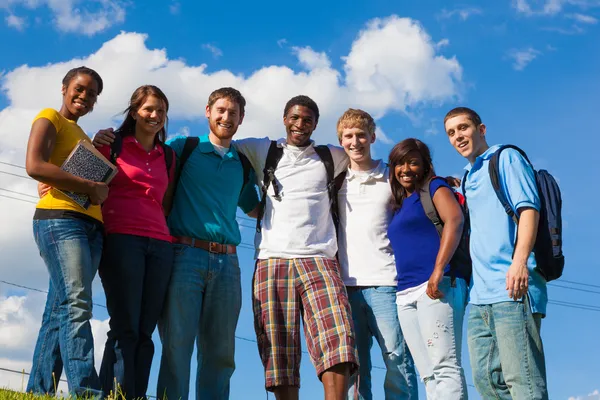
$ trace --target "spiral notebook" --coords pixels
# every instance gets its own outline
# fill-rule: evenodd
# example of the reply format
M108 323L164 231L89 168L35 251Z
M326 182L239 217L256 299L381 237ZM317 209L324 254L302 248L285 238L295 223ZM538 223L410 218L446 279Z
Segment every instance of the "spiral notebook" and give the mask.
M88 141L81 139L62 165L61 169L76 176L96 182L103 182L107 184L113 179L117 172L117 167L108 160ZM85 194L61 190L59 191L73 200L84 209L87 210L91 204L90 198Z

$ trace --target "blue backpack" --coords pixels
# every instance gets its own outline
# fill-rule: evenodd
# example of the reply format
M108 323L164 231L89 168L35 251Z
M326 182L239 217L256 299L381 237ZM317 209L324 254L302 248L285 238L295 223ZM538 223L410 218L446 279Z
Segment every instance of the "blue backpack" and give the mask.
M557 279L562 275L564 267L564 256L562 252L562 219L561 212L562 204L561 191L556 181L548 171L544 170L534 171L540 202L539 222L536 241L533 250L537 264L536 271L542 275L547 282ZM533 167L524 151L513 145L503 145L492 156L489 163L489 173L492 184L498 198L507 213L518 226L519 217L509 205L505 195L501 190L499 172L499 157L501 152L506 149L513 149L519 152L527 161Z

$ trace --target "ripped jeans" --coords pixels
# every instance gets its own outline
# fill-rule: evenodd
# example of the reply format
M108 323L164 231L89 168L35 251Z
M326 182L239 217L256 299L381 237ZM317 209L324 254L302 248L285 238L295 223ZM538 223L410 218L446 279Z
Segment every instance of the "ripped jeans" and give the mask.
M398 314L402 330L418 371L425 385L428 400L447 399L467 399L466 381L464 371L461 365L462 333L462 326L466 307L467 289L466 282L462 279L456 277L456 287L451 287L450 277L444 277L439 286L439 290L444 294L442 299L432 300L425 292L414 302L398 306Z

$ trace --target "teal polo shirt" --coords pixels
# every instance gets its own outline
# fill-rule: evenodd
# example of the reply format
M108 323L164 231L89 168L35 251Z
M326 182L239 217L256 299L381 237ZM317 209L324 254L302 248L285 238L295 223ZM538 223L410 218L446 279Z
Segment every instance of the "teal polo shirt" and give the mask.
M473 269L470 291L470 304L485 305L511 301L506 290L506 274L512 262L512 258L517 231L517 226L507 214L497 197L492 185L488 170L491 157L500 148L499 144L491 147L475 160L473 164L468 164L465 168L468 172L465 183L465 194L469 211L471 232L470 237L470 247ZM540 210L540 201L533 169L520 153L512 149L505 149L499 157L499 171L500 185L513 211L523 207L528 207ZM543 277L535 271L536 261L533 252L528 259L529 279L529 300L533 312L545 314L548 299L546 283Z
M243 170L237 151L232 145L228 151L223 157L216 152L207 135L199 137L199 143L188 159L181 174L173 201L173 205L168 221L171 235L192 237L198 239L224 244L239 245L241 238L238 224L236 220L236 210L238 206L246 213L251 211L259 204L259 198L254 186L256 179L254 173L250 173L250 180L242 192ZM186 138L182 136L171 139L168 143L174 150L178 159L182 153Z

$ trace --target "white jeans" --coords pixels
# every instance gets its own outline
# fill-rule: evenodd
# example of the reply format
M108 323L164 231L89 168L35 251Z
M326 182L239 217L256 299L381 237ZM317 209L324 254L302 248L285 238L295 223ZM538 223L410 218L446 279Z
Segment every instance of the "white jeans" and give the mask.
M451 287L451 277L444 277L440 283L439 290L443 293L444 297L438 300L433 300L425 293L415 301L404 305L398 305L398 315L402 331L422 380L426 385L427 400L450 399L454 400L467 399L466 381L461 363L462 327L466 306L467 292L466 281L456 277L456 287Z

